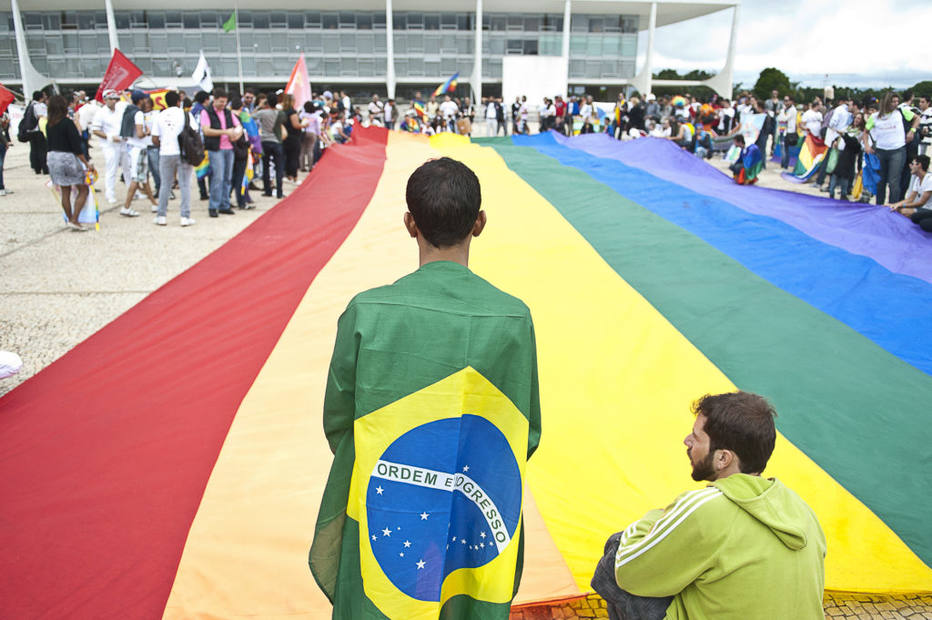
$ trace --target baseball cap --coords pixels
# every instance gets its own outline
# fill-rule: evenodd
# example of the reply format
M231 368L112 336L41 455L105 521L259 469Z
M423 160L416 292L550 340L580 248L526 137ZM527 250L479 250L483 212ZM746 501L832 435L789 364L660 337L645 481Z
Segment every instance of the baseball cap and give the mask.
M119 93L113 89L106 89L103 93L103 99L119 99L120 97Z
M132 91L131 96L132 101L135 103L144 99L148 96L144 91L136 89Z

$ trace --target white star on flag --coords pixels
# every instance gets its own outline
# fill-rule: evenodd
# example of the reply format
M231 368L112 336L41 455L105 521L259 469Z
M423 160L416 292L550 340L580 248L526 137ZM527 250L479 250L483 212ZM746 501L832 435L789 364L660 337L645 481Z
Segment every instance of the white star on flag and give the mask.
M371 537L372 537L372 540L377 540L377 536L373 534Z
M400 552L399 555L400 557L404 557L404 552Z
M422 559L421 561L417 562L417 567L419 570L424 568L426 564Z
M392 532L391 531L389 528L386 528L382 530L383 535L387 537L390 537Z
M425 512L422 512L420 515L421 520L427 520L429 516L429 514Z
M411 545L411 544L408 540L404 541L404 546L405 548L409 548Z
M463 471L464 473L469 471L470 467L467 465L463 467Z
M461 543L465 545L466 543L467 545L467 541L465 539L461 539Z
M482 548L486 547L485 546L485 543L483 542L478 545Z
M484 531L480 533L480 537L484 539L486 536L485 532Z
M380 485L376 489L376 491L378 495L382 495L384 490L383 489Z

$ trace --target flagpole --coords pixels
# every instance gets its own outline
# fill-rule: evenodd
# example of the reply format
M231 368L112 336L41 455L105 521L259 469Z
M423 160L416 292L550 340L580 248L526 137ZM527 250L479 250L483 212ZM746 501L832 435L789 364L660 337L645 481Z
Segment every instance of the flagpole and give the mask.
M234 20L237 54L239 77L239 88L240 95L241 97L244 93L243 73L239 33L238 22L238 0L234 0Z

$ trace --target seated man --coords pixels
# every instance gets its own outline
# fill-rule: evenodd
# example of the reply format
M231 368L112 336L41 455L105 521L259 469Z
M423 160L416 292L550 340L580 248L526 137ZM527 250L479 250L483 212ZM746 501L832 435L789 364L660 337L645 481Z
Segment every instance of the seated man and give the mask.
M932 232L932 175L928 171L931 158L927 155L918 155L908 164L912 175L910 181L909 188L905 199L890 205L890 209L907 217L926 231Z
M333 619L355 620L374 618L479 618L507 620L522 571L523 535L521 507L526 459L536 450L541 432L535 340L530 313L525 304L472 273L467 266L471 239L480 235L486 222L478 178L466 165L446 157L423 163L408 180L404 221L408 234L417 240L420 268L394 283L357 294L339 320L324 402L323 427L335 457L320 509L309 561L315 579L333 604Z
M592 587L606 599L611 618L666 619L766 620L783 619L803 620L824 618L822 604L826 540L814 513L800 497L776 480L760 476L775 446L774 409L765 399L752 393L737 392L704 396L692 406L696 417L692 431L684 440L695 480L712 482L705 488L684 493L664 510L653 510L624 530L610 537L592 580Z

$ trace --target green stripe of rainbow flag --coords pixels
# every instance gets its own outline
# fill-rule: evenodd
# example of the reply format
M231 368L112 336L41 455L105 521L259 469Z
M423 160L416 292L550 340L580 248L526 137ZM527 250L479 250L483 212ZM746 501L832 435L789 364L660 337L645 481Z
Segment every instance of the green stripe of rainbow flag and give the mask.
M406 177L424 160L445 154L462 160L478 172L490 225L473 246L472 269L530 305L537 329L543 421L543 440L528 469L526 563L517 603L583 595L605 538L692 485L681 439L690 427L689 403L703 393L741 388L759 391L774 400L780 414L778 446L767 470L804 496L819 516L829 540L826 587L842 591L932 592L928 527L929 475L922 404L930 402L930 379L912 348L773 283L765 268L685 224L660 216L647 195L636 200L598 175L614 169L602 160L569 160L571 147L495 143L485 147L451 135L427 138L360 129L354 143L333 149L302 187L237 237L0 400L0 495L14 500L0 504L4 575L0 598L11 615L119 616L129 605L147 617L325 616L330 608L304 564L331 458L319 419L337 316L357 291L390 282L416 268L416 250L401 225ZM886 284L917 299L927 282L902 274ZM698 209L707 198L676 196ZM735 238L750 224L735 225Z

